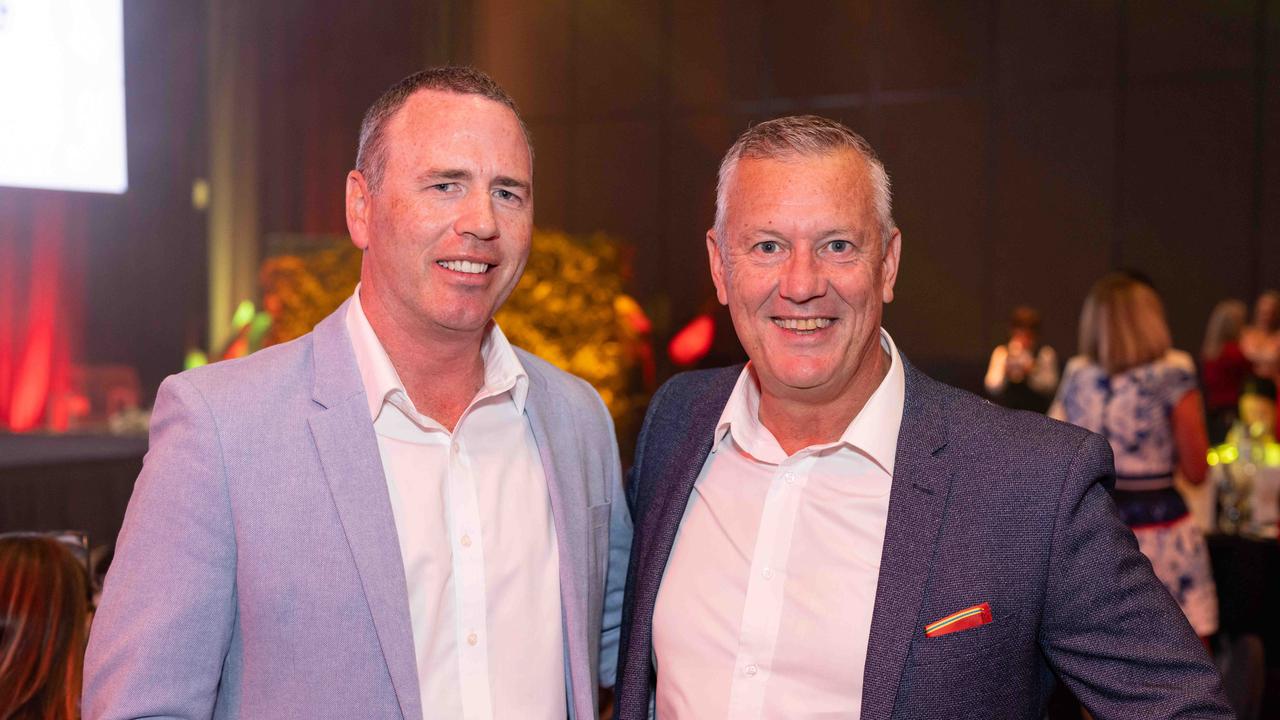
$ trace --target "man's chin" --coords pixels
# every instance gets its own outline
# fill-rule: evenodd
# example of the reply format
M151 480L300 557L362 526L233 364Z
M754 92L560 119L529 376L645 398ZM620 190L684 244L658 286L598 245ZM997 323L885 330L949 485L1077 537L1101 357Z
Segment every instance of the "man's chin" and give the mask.
M789 369L773 375L767 379L762 378L761 386L763 391L786 397L800 397L823 392L830 386L832 375L829 370L809 369Z
M450 334L463 335L482 333L488 330L492 321L492 313L485 313L481 311L452 314L444 316L437 316L434 324L441 330Z

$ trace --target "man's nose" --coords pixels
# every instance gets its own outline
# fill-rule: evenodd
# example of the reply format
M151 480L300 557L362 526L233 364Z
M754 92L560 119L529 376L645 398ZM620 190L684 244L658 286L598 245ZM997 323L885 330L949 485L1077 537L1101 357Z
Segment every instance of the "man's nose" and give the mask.
M454 226L455 232L460 235L469 235L481 240L487 240L497 238L498 230L493 204L493 199L488 192L472 192L464 200Z
M789 259L783 267L779 285L779 292L783 298L796 303L801 303L826 294L827 280L817 259L806 253L798 253Z

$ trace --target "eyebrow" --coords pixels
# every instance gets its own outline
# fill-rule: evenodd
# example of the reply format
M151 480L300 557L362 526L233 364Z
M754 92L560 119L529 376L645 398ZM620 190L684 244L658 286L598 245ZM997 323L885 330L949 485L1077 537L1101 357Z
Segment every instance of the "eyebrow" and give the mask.
M466 180L471 178L471 172L461 169L430 169L418 174L418 181L425 184L441 180Z
M529 191L532 188L529 182L506 176L496 176L491 185L496 187L513 188Z
M441 180L454 181L463 181L472 179L473 175L470 171L462 169L431 169L418 174L418 180L420 184L432 184ZM494 178L490 186L495 187L516 188L528 191L532 188L530 183L510 176L501 175Z

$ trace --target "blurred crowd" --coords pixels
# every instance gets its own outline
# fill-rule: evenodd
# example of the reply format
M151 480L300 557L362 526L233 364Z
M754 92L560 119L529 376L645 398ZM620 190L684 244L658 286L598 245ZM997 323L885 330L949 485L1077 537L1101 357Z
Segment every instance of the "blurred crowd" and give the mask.
M990 399L1015 408L1038 411L1102 434L1111 443L1117 476L1110 495L1159 578L1179 604L1192 627L1217 654L1229 695L1240 717L1257 717L1263 689L1260 679L1264 663L1260 640L1219 633L1219 598L1205 533L1274 541L1280 507L1280 446L1275 441L1277 382L1280 378L1280 292L1266 291L1257 298L1250 318L1246 304L1238 300L1223 300L1212 310L1198 360L1173 346L1160 296L1149 280L1137 272L1117 272L1097 280L1084 301L1079 320L1078 351L1059 372L1055 350L1039 342L1040 317L1034 309L1020 306L1011 315L1009 340L993 350L984 384ZM1252 659L1228 669L1223 660L1240 652L1243 641Z

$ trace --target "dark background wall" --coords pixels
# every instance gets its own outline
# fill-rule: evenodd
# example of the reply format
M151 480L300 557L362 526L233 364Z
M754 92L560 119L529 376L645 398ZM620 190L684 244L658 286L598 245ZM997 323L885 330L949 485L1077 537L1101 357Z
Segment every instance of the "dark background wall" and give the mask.
M387 0L377 3L126 0L130 189L124 197L75 196L72 220L87 233L83 358L136 365L149 388L180 365L183 347L202 341L205 325L205 217L190 205L191 182L208 171L208 60L227 50L208 41L208 14L234 5L244 39L233 52L252 53L256 166L242 180L257 186L260 233L343 233L342 178L353 162L357 127L364 109L386 86L424 64L470 62L494 74L519 100L536 140L538 224L574 232L604 231L635 247L634 293L652 315L660 344L712 298L702 237L712 218L715 167L722 152L748 123L783 113L815 112L843 119L877 146L895 183L895 215L904 233L904 264L886 325L915 362L954 382L973 387L1013 305L1028 302L1044 311L1046 337L1064 356L1073 352L1078 305L1092 280L1115 266L1145 270L1165 294L1177 345L1194 351L1213 303L1280 282L1280 0L1087 0L1083 2L824 0ZM0 190L11 215L39 201L41 192Z
M904 234L904 265L887 325L910 357L939 374L972 387L1014 304L1029 303L1043 309L1046 337L1064 356L1072 352L1079 304L1092 281L1112 267L1133 267L1148 273L1165 295L1177 345L1194 351L1213 303L1227 297L1251 298L1261 287L1280 284L1280 2L1111 1L1073 3L703 0L698 2L578 0L480 0L473 3L389 3L380 21L336 1L283 10L273 56L292 70L263 73L278 106L263 105L273 157L263 170L269 186L263 230L342 231L341 172L353 162L355 132L362 109L390 82L425 62L471 62L494 74L520 102L537 144L537 217L542 227L611 234L636 247L633 285L663 340L711 298L702 237L712 217L715 167L731 140L751 122L784 113L814 112L839 118L867 136L882 155L895 183L895 214Z
M866 135L882 156L895 182L895 214L905 236L899 292L886 323L907 353L936 372L972 386L1013 305L1026 301L1044 310L1046 337L1065 354L1073 351L1078 306L1092 280L1117 265L1140 268L1164 291L1177 344L1190 349L1198 345L1209 310L1219 298L1251 295L1280 281L1277 48L1280 5L1274 2L828 2L820 0L644 3L559 0L520 10L515 3L494 0L475 7L475 29L500 25L515 12L514 25L533 32L517 46L479 30L470 57L496 74L524 104L539 144L540 222L577 231L606 230L639 246L636 287L662 329L678 324L710 294L701 237L711 219L715 163L735 135L754 120L783 113L814 112L839 118Z

